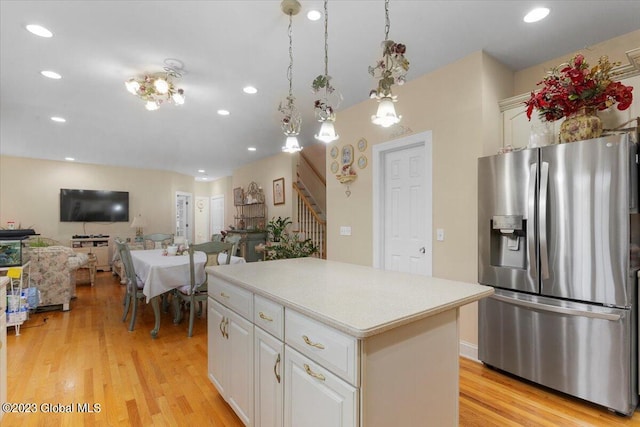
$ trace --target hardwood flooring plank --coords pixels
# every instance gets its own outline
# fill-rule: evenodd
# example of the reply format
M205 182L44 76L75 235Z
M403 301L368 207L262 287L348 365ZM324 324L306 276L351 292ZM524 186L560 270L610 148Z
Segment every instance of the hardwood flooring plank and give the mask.
M159 338L153 341L149 335L154 323L153 312L148 304L141 304L134 332L127 331L128 322L121 322L124 287L109 273L97 273L95 286L79 285L69 312L51 311L33 314L21 329L21 335L16 337L13 328L8 328L8 397L10 402L45 404L100 404L100 412L82 414L77 409L72 413L5 414L1 427L122 426L173 426L190 425L224 427L242 427L241 422L217 392L207 376L207 326L205 318L196 318L193 337L188 339L186 321L179 325L172 324L173 313L163 313ZM460 426L468 427L507 426L587 426L640 427L640 415L637 411L632 417L620 417L592 404L520 380L467 359L460 358Z

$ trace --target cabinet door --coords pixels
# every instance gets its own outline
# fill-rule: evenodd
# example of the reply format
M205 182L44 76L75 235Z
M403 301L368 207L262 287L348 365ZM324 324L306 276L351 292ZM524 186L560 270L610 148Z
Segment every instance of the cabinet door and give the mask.
M358 422L357 390L355 388L304 356L285 345L285 427L356 427Z
M226 400L246 426L253 426L253 405L254 401L253 380L253 325L249 322L231 310L226 310L227 322L227 344L228 348L227 371L229 380L226 391Z
M108 254L109 250L108 246L97 246L92 248L92 252L96 255L96 264L101 270L106 271L110 270L109 262L109 258Z
M255 354L254 359L254 373L255 407L255 427L283 427L283 405L284 383L283 379L284 363L284 344L280 341L258 327L254 327L255 336L254 343Z
M208 299L208 376L223 397L225 397L225 388L227 384L225 376L227 372L225 368L226 362L227 344L224 331L226 318L224 316L226 309L211 298Z

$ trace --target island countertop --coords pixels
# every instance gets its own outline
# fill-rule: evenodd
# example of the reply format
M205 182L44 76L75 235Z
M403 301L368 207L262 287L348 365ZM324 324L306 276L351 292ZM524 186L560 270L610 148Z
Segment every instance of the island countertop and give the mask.
M210 267L205 268L208 273L295 310L357 338L364 338L485 298L493 293L492 287L431 277L388 271L351 264L314 258L292 259Z

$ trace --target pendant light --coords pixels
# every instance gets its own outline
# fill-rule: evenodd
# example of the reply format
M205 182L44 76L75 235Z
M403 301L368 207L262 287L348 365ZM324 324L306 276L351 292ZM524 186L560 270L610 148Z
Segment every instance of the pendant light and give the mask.
M389 10L389 0L385 0L385 39L382 44L383 52L383 58L377 62L375 66L370 66L368 70L370 75L378 79L378 87L370 92L370 98L376 98L379 103L376 115L371 116L372 123L386 127L399 123L402 117L396 114L394 103L398 98L392 94L391 88L393 84L403 85L405 81L405 75L409 68L409 62L404 56L406 49L405 45L388 39L390 27Z
M321 95L314 103L314 109L316 118L321 124L319 133L315 135L315 138L325 143L330 143L340 138L336 133L334 124L336 119L335 110L343 98L340 93L331 85L331 77L328 73L328 0L324 0L324 5L324 64L325 66L324 73L315 78L312 84L312 89L314 93L321 93Z
M283 151L289 153L295 153L303 150L297 139L297 135L299 135L301 127L301 116L295 105L295 99L292 93L293 63L292 36L292 16L300 12L300 3L296 0L282 0L281 5L282 11L289 16L288 34L289 40L289 65L287 71L287 75L289 86L289 91L288 96L284 100L280 102L278 109L283 115L281 122L281 128L286 138L285 146L281 147Z

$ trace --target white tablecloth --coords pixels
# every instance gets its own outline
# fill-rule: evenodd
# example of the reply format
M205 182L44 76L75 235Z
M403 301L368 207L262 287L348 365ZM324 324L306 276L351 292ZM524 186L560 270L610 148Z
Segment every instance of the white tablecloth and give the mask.
M189 284L190 280L189 271L189 255L162 256L163 249L155 249L153 250L132 250L131 253L135 271L137 275L144 284L143 293L147 298L147 302L153 298L178 287ZM204 266L206 261L206 255L202 252L195 252L194 255L196 279L197 283L202 283L205 278ZM245 263L244 258L232 256L230 264ZM220 254L218 260L219 264L224 264L226 260L226 254Z

